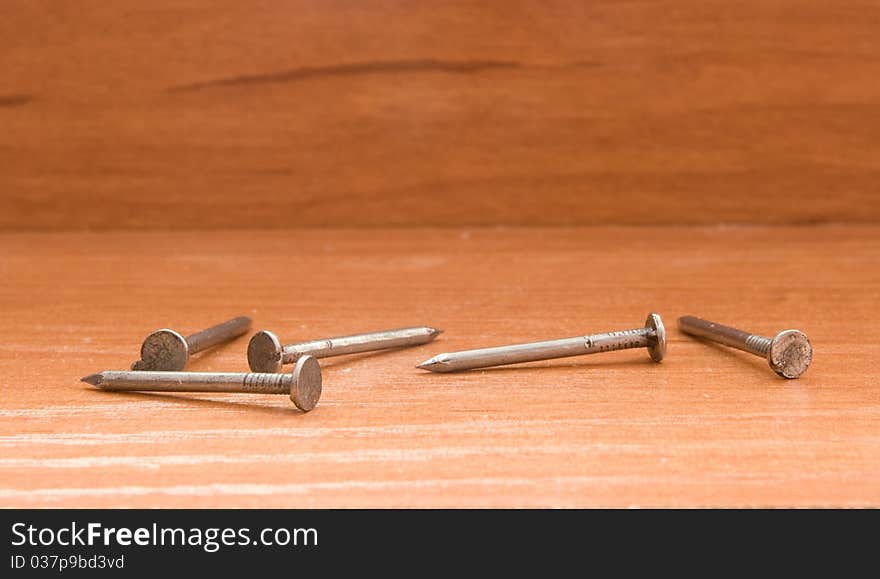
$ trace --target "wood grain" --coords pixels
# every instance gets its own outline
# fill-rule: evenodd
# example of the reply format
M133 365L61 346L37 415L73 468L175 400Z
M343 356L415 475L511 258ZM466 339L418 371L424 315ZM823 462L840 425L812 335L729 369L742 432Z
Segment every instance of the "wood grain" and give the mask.
M644 1L436 2L425 5L393 0L258 2L106 2L7 0L0 10L0 229L164 228L469 225L692 224L725 222L806 223L837 221L876 221L880 216L880 154L876 138L880 131L880 3L855 0Z
M288 232L0 233L0 402L0 507L137 507L694 506L880 506L880 351L874 338L880 283L880 228L864 226L761 227L341 230ZM282 396L121 394L96 391L77 379L96 370L125 368L136 356L144 334L164 325L188 332L243 312L289 341L421 323L434 324L447 330L435 343L421 348L324 360L324 396L313 413L301 414ZM651 309L662 313L670 330L669 358L655 365L639 350L452 375L435 375L414 370L413 365L441 351L639 326ZM793 326L809 333L815 349L814 365L799 381L782 381L757 357L693 341L675 330L675 318L687 312L767 333ZM195 359L192 370L244 371L246 338Z

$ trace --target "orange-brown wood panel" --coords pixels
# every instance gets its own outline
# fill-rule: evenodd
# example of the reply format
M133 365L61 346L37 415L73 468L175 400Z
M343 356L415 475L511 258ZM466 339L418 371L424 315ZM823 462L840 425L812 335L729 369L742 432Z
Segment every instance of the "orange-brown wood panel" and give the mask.
M880 348L874 338L880 291L880 228L864 226L759 227L339 230L295 232L4 233L0 242L0 506L270 506L303 507L438 506L533 506L880 505ZM109 394L79 383L79 377L103 369L124 369L136 356L143 336L166 325L188 333L242 312L289 341L416 324L433 324L446 330L436 342L419 348L323 360L324 394L315 411L302 415L283 395ZM448 375L417 371L413 365L442 351L637 327L652 309L664 315L670 334L668 357L659 365L637 350ZM766 334L794 326L810 334L815 352L813 366L799 380L783 381L755 356L694 341L675 330L676 317L689 312ZM247 337L193 359L191 370L244 371Z
M824 0L521 2L298 1L294 2L90 2L6 0L0 7L0 228L255 227L427 225L876 221L880 214L880 150L880 3Z

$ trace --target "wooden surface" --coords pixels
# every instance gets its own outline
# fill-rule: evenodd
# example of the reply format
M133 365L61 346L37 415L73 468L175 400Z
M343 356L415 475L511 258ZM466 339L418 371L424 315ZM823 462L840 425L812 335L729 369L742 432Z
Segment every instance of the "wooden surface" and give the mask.
M523 506L880 505L880 352L875 335L880 282L880 228L873 226L762 227L336 230L302 232L0 233L0 400L0 507L205 506L361 507L382 506ZM136 356L144 334L165 325L187 332L244 312L288 341L422 323L446 329L437 342L421 348L324 360L324 395L315 411L302 415L282 396L121 394L96 391L77 379L101 369L124 369ZM670 333L668 359L656 365L640 350L453 375L435 375L414 370L413 365L441 351L640 326L651 309L663 314ZM687 312L769 333L792 326L808 332L815 349L814 364L800 381L782 381L757 357L692 341L675 330L675 318ZM244 371L246 338L194 360L192 370Z
M857 0L743 0L472 2L417 3L397 1L186 2L4 0L0 12L0 229L167 228L521 224L802 223L879 220L880 132L880 3Z

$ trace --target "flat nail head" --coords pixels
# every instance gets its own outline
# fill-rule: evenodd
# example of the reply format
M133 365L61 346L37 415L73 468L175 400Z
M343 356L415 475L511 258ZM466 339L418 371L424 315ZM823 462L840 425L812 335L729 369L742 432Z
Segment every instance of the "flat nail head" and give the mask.
M182 371L186 365L188 358L188 346L185 338L175 331L168 329L160 329L147 336L142 344L141 351L141 359L131 365L131 369L138 371Z
M648 332L647 337L649 354L653 361L659 362L665 357L667 346L666 334L665 327L659 314L655 313L651 313L647 318L645 327Z
M788 379L797 378L806 371L812 361L812 349L808 337L802 332L798 330L783 330L772 339L768 357L769 366L779 375Z
M249 366L252 372L269 373L278 373L282 371L282 346L279 340L275 334L266 330L262 330L254 335L251 339L248 346L247 355Z
M318 404L322 391L322 377L319 363L314 357L305 355L298 360L293 370L293 380L290 392L290 400L303 412L311 411Z

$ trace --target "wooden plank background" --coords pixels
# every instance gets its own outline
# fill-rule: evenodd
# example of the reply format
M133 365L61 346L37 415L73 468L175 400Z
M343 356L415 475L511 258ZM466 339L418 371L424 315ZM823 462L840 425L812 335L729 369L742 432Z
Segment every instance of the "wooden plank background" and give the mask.
M776 0L469 2L344 1L238 2L43 1L4 0L0 12L0 229L81 229L525 224L530 225L870 221L880 218L880 3L874 1Z
M0 275L17 283L0 285L0 400L0 506L240 506L244 507L521 506L880 505L880 348L873 339L880 284L880 230L867 226L464 229L335 230L290 232L0 233ZM107 393L77 381L97 370L125 368L136 356L144 334L163 325L190 331L243 312L289 341L422 323L446 330L435 343L417 348L323 360L324 394L316 410L303 415L284 396ZM670 333L668 356L660 365L636 350L449 375L429 374L413 365L442 351L640 326L651 309L663 314ZM815 347L814 365L797 381L779 379L759 357L696 342L675 330L676 317L690 312L768 334L792 326L807 331ZM192 370L244 371L246 337L194 360Z

